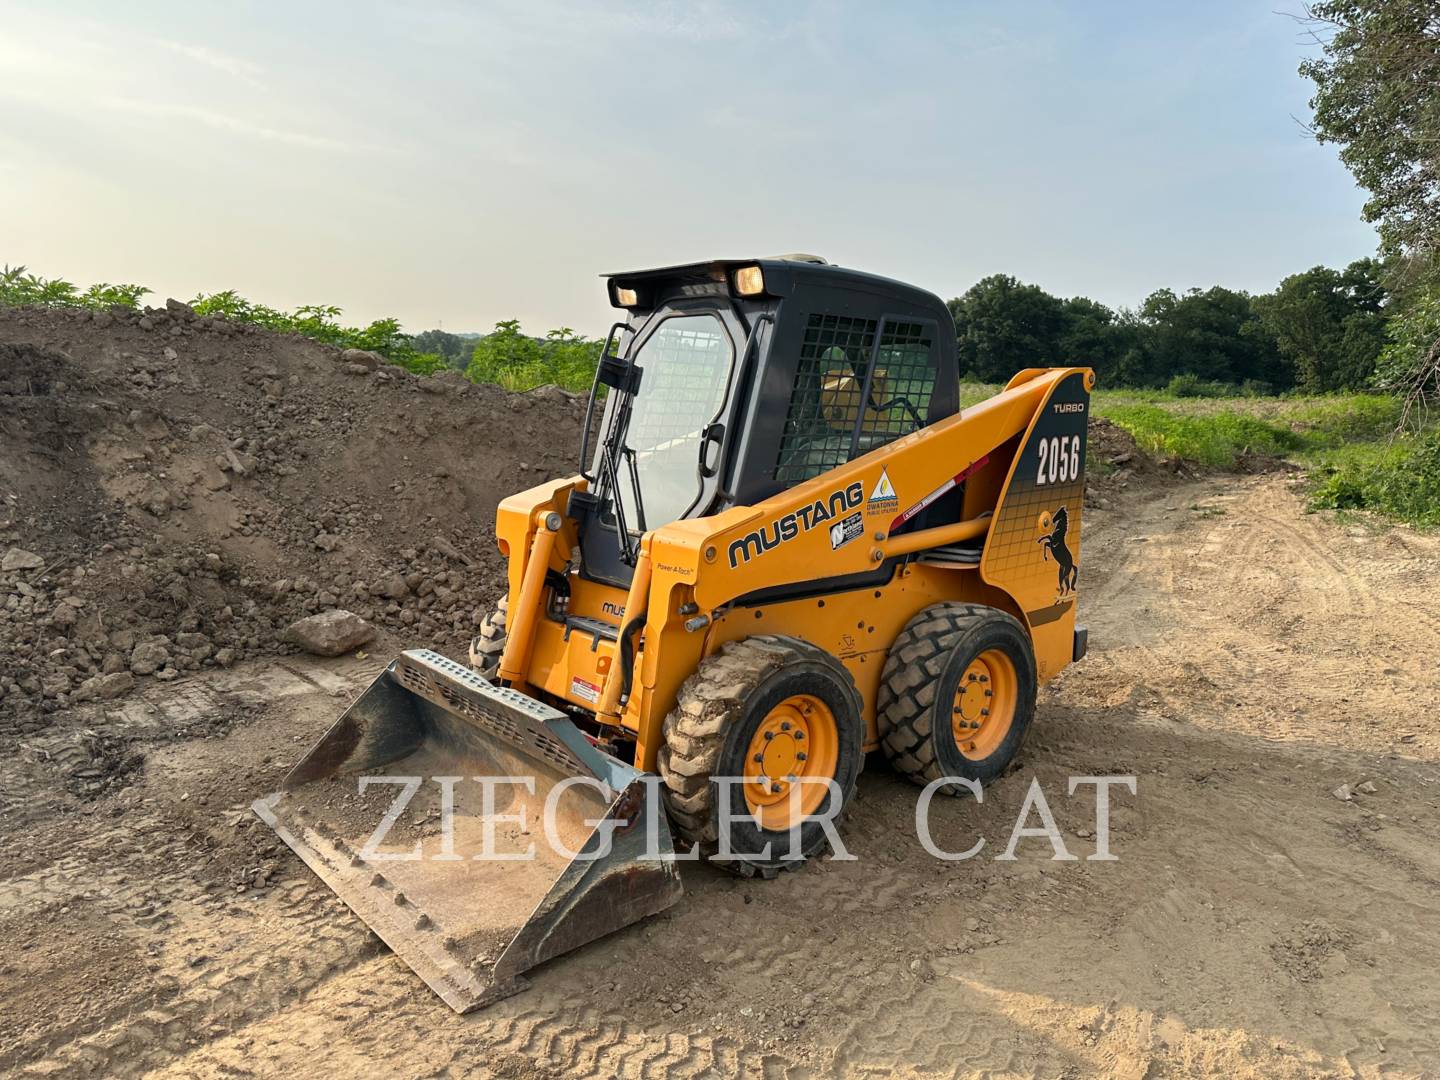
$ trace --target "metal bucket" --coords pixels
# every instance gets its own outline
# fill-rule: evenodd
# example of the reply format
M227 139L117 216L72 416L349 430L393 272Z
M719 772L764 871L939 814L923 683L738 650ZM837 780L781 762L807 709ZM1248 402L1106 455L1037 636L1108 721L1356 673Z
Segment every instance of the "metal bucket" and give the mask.
M516 992L524 986L522 971L666 908L679 899L682 889L655 780L598 749L560 712L510 689L492 686L465 667L426 649L399 655L286 776L280 791L254 803L254 810L350 907L455 1010L465 1012ZM480 782L504 776L520 783Z

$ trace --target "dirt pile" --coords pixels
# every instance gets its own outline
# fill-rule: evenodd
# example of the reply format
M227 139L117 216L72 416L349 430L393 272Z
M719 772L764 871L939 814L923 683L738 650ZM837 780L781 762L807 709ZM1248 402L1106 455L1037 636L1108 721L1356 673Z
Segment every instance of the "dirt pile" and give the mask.
M521 395L471 384L456 373L421 380L373 355L199 316L172 300L165 308L127 313L0 309L0 714L0 728L34 730L51 711L78 699L117 697L145 678L169 679L250 656L293 651L283 629L297 618L341 606L373 622L396 643L460 650L503 587L503 567L493 542L493 512L499 498L573 469L583 402L553 386Z
M1189 475L1178 462L1168 469L1145 454L1130 433L1107 419L1092 415L1088 430L1085 502L1089 506L1100 509L1110 509L1122 493L1164 481L1167 477Z

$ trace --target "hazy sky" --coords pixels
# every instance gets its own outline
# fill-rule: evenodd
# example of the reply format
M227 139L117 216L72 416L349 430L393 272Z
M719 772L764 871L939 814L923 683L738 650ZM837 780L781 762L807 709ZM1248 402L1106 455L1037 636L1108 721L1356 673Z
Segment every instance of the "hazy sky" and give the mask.
M1215 284L1267 291L1286 273L1373 253L1374 232L1358 220L1362 197L1333 152L1303 137L1309 86L1294 70L1310 49L1281 2L736 3L588 4L560 0L484 3L0 3L0 261L80 282L140 281L163 297L232 288L273 306L336 303L356 322L393 313L409 328L481 329L513 316L535 333L560 323L598 334L612 320L597 273L673 262L802 251L925 286L948 299L988 273L1009 272L1061 295L1084 294L1114 305L1134 305L1154 288Z

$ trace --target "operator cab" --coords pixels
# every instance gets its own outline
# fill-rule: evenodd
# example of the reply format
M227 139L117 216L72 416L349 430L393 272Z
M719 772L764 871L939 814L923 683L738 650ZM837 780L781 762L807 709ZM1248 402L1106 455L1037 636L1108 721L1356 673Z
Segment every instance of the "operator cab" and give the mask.
M573 495L570 510L580 532L583 576L621 587L629 585L642 533L680 519L708 516L738 504L751 505L958 411L958 375L953 320L937 296L897 281L829 264L816 256L793 255L759 260L725 260L606 275L611 304L627 313L608 334L582 436L581 464L590 491Z

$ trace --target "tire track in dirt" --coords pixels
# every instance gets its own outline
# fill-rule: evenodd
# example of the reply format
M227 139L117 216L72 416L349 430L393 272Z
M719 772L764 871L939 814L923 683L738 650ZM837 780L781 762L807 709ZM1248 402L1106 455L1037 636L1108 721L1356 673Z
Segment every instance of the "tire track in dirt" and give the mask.
M685 867L687 897L672 910L536 970L531 988L467 1018L452 1014L286 851L268 857L230 819L276 781L377 666L246 676L253 690L197 680L173 699L192 712L263 700L273 707L241 725L158 743L135 786L84 805L64 793L56 752L70 736L62 723L35 754L0 761L19 789L55 808L0 841L27 862L3 881L0 915L34 920L44 941L60 906L88 913L78 932L97 944L109 933L150 976L131 999L27 1034L7 1062L22 1074L204 1076L394 1073L423 1076L806 1077L865 1075L1369 1075L1434 1071L1440 941L1428 917L1440 866L1428 836L1440 803L1436 754L1415 743L1416 762L1390 757L1396 734L1429 706L1393 692L1377 725L1340 726L1339 659L1317 653L1336 634L1363 656L1411 636L1421 650L1435 645L1433 623L1416 615L1425 581L1409 565L1431 550L1427 537L1365 549L1327 518L1304 518L1283 482L1262 478L1188 485L1166 500L1088 519L1085 558L1117 566L1082 598L1094 654L1050 687L1017 768L975 800L936 800L934 838L955 850L984 835L988 850L970 862L937 864L914 836L915 790L870 761L843 835L857 862L828 863L761 884ZM1032 778L1040 779L1076 863L1050 863L1045 839L1025 839L1015 863L997 862ZM1091 864L1094 796L1066 796L1067 775L1137 774L1139 795L1114 798L1111 845L1121 861ZM1271 551L1296 529L1313 578L1294 598ZM257 858L278 861L273 885L238 893L228 874ZM179 716L127 710L111 723L154 739ZM1331 629L1291 621L1313 587ZM1343 804L1328 792L1373 777L1378 790ZM1164 509L1202 503L1226 509L1211 517Z

